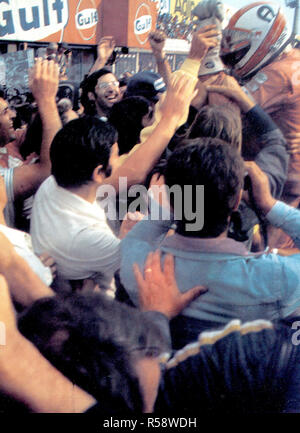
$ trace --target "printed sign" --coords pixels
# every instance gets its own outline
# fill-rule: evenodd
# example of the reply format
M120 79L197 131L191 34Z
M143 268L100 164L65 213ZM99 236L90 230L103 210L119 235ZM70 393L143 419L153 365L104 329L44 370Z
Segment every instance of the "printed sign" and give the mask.
M2 40L21 41L62 42L73 44L97 44L102 36L113 35L120 40L119 45L126 45L132 47L150 48L147 42L150 31L155 29L158 2L153 0L0 0L0 36ZM159 7L163 3L170 0L159 0Z
M143 45L147 40L150 32L152 28L152 20L151 13L150 9L148 5L144 3L142 3L138 8L136 13L136 17L133 24L134 28L134 33L138 39L139 43Z
M135 48L141 48L150 49L150 45L148 41L149 33L155 30L158 12L157 11L157 2L150 0L102 0L101 9L101 25L100 27L102 35L114 35L117 45Z
M64 42L81 44L90 41L90 43L97 43L96 38L96 29L99 18L98 10L102 0L0 0L0 36L2 40L27 41L35 41Z
M2 40L25 40L37 41L45 38L53 33L62 31L68 20L68 0L26 0L26 3L22 0L0 0L0 36Z

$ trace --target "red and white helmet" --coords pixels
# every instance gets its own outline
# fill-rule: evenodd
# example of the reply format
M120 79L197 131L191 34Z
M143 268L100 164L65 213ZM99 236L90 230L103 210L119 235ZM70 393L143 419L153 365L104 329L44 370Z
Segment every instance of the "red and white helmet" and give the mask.
M259 70L273 58L276 54L278 55L289 42L292 32L278 4L267 2L256 2L242 8L233 15L223 33L221 52L221 56L222 60L226 66L230 67L236 76L241 78L245 78Z

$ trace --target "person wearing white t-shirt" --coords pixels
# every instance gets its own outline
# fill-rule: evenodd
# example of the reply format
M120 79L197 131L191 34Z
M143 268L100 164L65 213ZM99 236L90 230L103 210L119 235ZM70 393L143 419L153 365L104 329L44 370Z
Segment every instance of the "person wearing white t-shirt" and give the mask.
M91 279L103 289L109 288L115 272L119 267L119 239L113 234L106 221L105 213L96 201L96 193L97 189L111 172L110 158L111 148L116 141L116 131L112 126L91 117L85 117L70 122L58 132L52 143L50 154L52 166L52 176L45 180L36 194L33 207L31 223L31 233L35 252L39 253L46 250L56 260L58 276L64 280L82 280Z

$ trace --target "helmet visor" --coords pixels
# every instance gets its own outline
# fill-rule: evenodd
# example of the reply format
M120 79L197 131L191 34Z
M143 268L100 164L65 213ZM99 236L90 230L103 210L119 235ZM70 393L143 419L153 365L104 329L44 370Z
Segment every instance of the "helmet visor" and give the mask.
M221 53L220 57L225 66L231 68L232 70L236 64L240 62L240 61L248 52L250 49L251 45L250 43L236 51L228 53Z

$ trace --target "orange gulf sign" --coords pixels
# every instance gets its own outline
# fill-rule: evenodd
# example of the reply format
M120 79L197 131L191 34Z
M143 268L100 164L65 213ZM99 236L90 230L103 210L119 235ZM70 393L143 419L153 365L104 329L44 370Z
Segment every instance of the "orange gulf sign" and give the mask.
M93 44L97 43L97 34L101 11L100 13L101 0L69 0L69 21L64 31L64 41L72 43L87 44Z
M151 31L155 30L157 17L157 6L155 1L151 0L102 0L102 12L101 17L102 21L102 35L114 35L117 45L150 49L150 45L148 41L148 36Z
M157 12L156 1L151 0L22 0L0 0L0 40L64 42L78 44L97 44L103 35L112 35L116 37L118 45L126 45L132 47L140 47L149 48L147 41L150 31L155 29Z
M89 43L93 44L97 43L96 38L96 31L99 20L99 8L102 0L0 0L0 40L38 41L47 41L58 42L62 41L70 43L83 44Z

